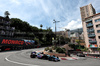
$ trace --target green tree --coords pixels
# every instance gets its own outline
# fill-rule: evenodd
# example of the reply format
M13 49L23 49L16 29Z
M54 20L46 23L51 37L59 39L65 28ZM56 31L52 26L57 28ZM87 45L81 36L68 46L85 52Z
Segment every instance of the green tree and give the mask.
M42 30L43 25L41 24L40 26Z
M100 53L100 45L97 49Z
M53 34L52 30L49 26L49 28L47 28L45 36L46 38L46 40L48 44L52 44L52 40Z
M87 51L85 52L89 51L89 49L85 47L85 48L80 50L85 51Z
M69 47L73 48L75 50L76 49L76 45L74 44L69 44Z
M37 27L33 26L31 26L28 22L24 21L20 20L22 19L16 18L12 18L10 19L11 25L9 26L15 27L15 32L23 32L27 33L23 35L22 36L27 37L31 37L32 38L33 36L33 39L35 35L37 38L39 29ZM14 35L17 36L21 36L21 35Z
M81 49L80 42L81 41L77 39L76 42L77 42L79 47L77 48L80 49Z
M10 13L7 11L6 10L4 14L7 22L8 20L9 22L9 17Z
M20 30L22 32L34 32L35 33L39 31L39 29L37 27L33 26L31 26L28 22L24 21L20 20L22 19L16 18L12 18L10 19L11 21L11 26L16 28L16 30Z
M6 15L4 16L9 16L11 14L7 11L6 10L4 14Z
M79 40L75 40L78 44L79 46L80 42Z
M61 42L61 44L65 44L65 39L62 35L60 38Z
M66 36L65 41L66 42L68 42L66 43L70 42L70 38L67 38Z
M22 36L29 37L34 37L32 38L37 37L34 39L38 42L39 40L40 43L49 44L53 44L51 43L52 41L52 37L56 36L55 35L50 27L46 29L42 29L43 25L42 24L40 25L41 29L38 28L34 26L31 26L29 23L18 18L11 18L10 20L12 28L13 27L15 27L15 31L18 32L19 31L20 32L24 32L27 34ZM18 36L17 34L16 36ZM21 36L20 34L19 36Z
M39 39L35 37L34 39L36 42L36 44L39 44Z

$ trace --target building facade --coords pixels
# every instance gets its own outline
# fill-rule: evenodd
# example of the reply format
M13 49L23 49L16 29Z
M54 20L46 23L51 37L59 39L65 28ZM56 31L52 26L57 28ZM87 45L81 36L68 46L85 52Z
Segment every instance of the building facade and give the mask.
M79 36L79 34L80 33L76 32L72 34L70 34L70 37L76 37L78 40Z
M62 36L66 38L66 37L70 37L68 36L68 32L66 31L60 31L56 32L56 35Z
M85 18L93 15L97 13L96 12L93 6L91 5L93 4L91 4L81 7L80 8L81 16L82 22L85 21Z
M81 13L83 27L84 36L86 47L90 49L90 51L96 51L99 46L100 48L100 13L96 14L95 13L95 9L92 7L91 11L87 11L92 13L90 14L92 15L90 15L86 17L82 17L83 13L82 15ZM80 9L83 8L82 6ZM80 10L81 12L82 13L82 10ZM86 7L86 6L85 5L85 7ZM88 5L88 7L89 7L89 6Z
M10 26L11 22L7 19L5 17L1 17L0 15L0 36L3 37L13 37L15 28Z

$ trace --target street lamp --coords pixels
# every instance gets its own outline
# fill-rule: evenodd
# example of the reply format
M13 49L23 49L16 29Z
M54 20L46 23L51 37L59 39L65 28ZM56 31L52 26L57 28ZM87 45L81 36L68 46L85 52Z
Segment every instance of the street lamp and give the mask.
M53 23L55 23L55 38L54 39L56 43L56 23L60 22L61 21L56 21L54 18L53 22L54 21Z
M55 35L56 33L56 23L60 22L61 21L56 21L54 18L53 22L54 21L53 23L55 23Z

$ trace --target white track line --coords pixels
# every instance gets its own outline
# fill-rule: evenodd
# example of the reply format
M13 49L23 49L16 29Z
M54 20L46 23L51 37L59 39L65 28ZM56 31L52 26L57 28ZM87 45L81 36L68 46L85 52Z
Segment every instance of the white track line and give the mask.
M28 66L38 66L40 65L35 65L22 63L14 61L9 60L8 58L9 56L5 58L6 61L17 64Z

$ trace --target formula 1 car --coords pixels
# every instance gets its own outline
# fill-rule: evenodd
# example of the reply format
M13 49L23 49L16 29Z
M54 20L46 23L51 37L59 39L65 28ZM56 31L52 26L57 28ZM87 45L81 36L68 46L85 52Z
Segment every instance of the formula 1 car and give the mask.
M48 57L47 55L42 53L38 53L37 56L38 59L46 59L47 61Z
M36 58L37 54L36 56L36 52L31 52L30 58L31 57L32 58Z
M48 59L50 61L56 61L54 62L60 61L59 57L55 57L55 55L51 56L49 56Z
M33 52L32 51L30 57L32 58L36 58L37 57L39 59L43 59L51 61L56 61L54 62L60 61L59 57L55 57L55 55L51 56L43 53L44 52L37 52L39 53Z

